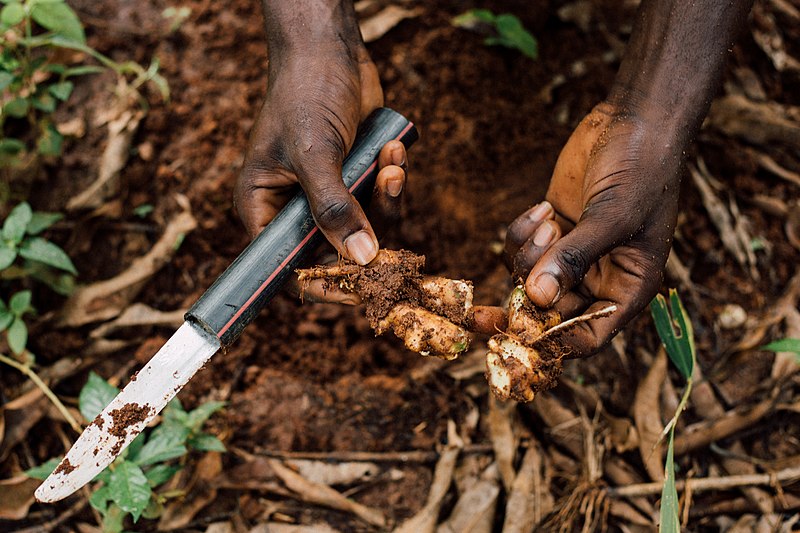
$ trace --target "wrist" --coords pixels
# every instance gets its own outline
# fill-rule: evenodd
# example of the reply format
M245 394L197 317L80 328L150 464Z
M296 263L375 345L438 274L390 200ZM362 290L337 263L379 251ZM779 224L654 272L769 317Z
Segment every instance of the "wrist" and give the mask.
M351 1L333 0L298 0L290 2L283 0L264 0L263 4L267 39L270 60L288 57L315 55L330 51L344 51L349 53L363 46L362 40L355 12Z

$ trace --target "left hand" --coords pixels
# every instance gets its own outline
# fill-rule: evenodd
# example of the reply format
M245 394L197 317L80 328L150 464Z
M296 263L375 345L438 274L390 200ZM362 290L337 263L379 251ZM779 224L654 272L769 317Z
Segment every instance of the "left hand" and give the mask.
M550 242L536 232L530 221L530 211L514 221L509 229L505 250L514 265L515 276L525 277L525 289L531 300L540 307L554 307L566 318L616 304L617 310L611 316L586 322L572 329L565 340L572 350L572 356L585 356L596 352L650 302L660 286L676 222L682 154L685 144L663 132L658 123L609 103L601 103L586 116L573 133L559 156L546 197L552 207L563 237L552 231Z

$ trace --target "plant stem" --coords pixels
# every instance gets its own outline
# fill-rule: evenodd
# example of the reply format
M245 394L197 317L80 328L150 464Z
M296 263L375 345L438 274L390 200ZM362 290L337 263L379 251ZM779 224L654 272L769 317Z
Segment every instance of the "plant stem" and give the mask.
M27 376L45 395L55 406L76 433L81 433L83 429L70 413L64 405L41 378L28 366L21 363L3 354L0 354L0 361L16 369Z

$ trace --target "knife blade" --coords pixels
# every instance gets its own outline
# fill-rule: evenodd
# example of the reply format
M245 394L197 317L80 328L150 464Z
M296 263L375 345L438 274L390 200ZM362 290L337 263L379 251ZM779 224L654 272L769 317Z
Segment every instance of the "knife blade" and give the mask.
M184 323L147 364L131 380L119 394L84 431L58 466L36 491L35 496L41 503L58 501L76 492L109 465L157 415L191 378L220 348L230 345L276 293L299 265L314 251L324 238L315 224L305 194L298 192L268 226L264 229L188 311ZM384 144L391 140L400 140L408 148L418 137L416 129L405 117L386 107L373 112L361 125L353 146L343 164L343 181L352 194L364 205L370 197L377 171L377 157Z

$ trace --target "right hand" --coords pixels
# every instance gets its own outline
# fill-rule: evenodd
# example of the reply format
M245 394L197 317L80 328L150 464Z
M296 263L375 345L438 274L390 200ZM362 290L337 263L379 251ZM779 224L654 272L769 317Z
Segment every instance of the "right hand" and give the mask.
M360 205L344 186L342 179L342 163L354 140L359 122L384 102L376 69L362 45L355 50L342 43L339 50L335 45L326 50L294 51L287 54L271 53L267 96L252 131L243 167L235 188L235 204L249 234L253 238L267 225L294 194L298 183L307 195L314 218L323 233L341 255L363 265L372 260L378 252L378 242L374 231ZM380 170L373 204L378 216L395 217L399 212L399 198L405 182L406 151L401 142L393 141L384 146L379 157Z
M383 104L383 95L376 69L362 43L354 49L352 44L338 43L324 49L280 51L271 51L267 96L251 133L243 167L235 187L234 204L251 238L256 236L277 214L294 194L299 183L307 195L314 218L323 233L340 255L364 266L377 255L378 243L375 232L360 205L345 187L342 178L342 163L354 141L358 125L369 113ZM371 205L371 215L379 228L391 224L399 217L401 193L405 184L407 163L405 147L398 141L391 141L383 147L378 158L379 169ZM331 294L312 286L306 293L310 299L353 303L339 294Z

